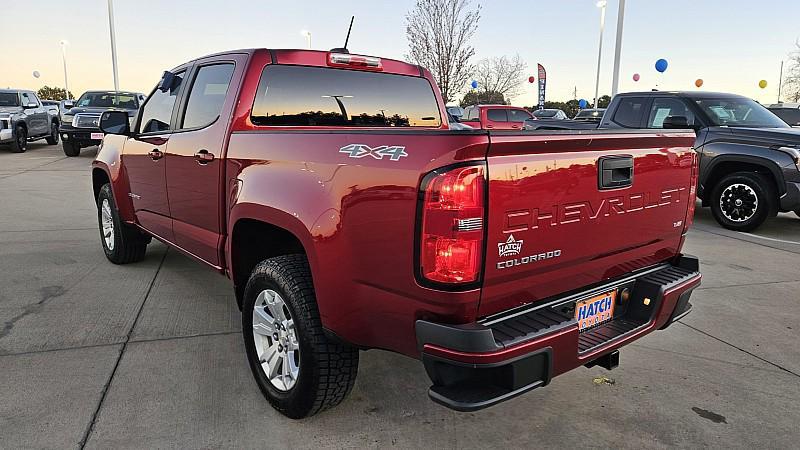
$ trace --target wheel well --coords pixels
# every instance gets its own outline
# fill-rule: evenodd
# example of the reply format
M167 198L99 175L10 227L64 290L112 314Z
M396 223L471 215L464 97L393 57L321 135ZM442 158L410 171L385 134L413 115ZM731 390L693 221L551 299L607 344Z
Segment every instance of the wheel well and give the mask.
M53 117L52 121L51 122L56 124L58 126L60 122L58 117Z
M27 133L27 126L25 122L21 121L18 121L14 126L14 127L19 126L25 129Z
M234 226L231 239L231 265L232 277L235 287L237 301L241 309L244 289L251 273L255 266L265 259L290 254L299 254L306 255L306 251L298 238L292 233L287 230L267 223L252 219L240 219Z
M92 172L92 178L94 197L96 200L103 185L110 183L109 177L105 171L96 167Z
M773 188L777 190L777 184L773 174L766 166L753 163L736 161L726 161L718 164L714 167L708 177L704 182L703 199L704 206L708 200L716 185L721 179L730 174L737 172L755 172L764 175L772 184Z

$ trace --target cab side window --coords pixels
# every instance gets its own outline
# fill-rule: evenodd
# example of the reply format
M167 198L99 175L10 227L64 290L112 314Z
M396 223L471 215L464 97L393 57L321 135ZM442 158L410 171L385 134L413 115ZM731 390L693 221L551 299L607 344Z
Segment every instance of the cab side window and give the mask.
M140 126L140 133L146 133L161 132L169 130L172 115L185 72L177 73L170 88L165 91L161 89L156 89L142 108Z
M506 112L508 112L508 120L511 122L523 122L528 119L532 118L532 115L526 111L520 110L510 109Z
M649 114L647 128L654 128L658 129L663 128L664 121L667 117L674 116L682 116L687 118L687 121L690 126L694 124L694 114L688 108L684 102L679 99L673 98L655 98Z
M612 120L617 124L627 128L639 128L640 126L642 115L644 112L644 106L646 99L641 97L623 97L620 101L616 111Z
M487 112L487 119L491 121L500 122L508 122L508 117L505 109L489 109Z
M216 121L220 114L225 101L228 88L234 69L234 63L225 63L200 67L195 77L190 90L181 129L204 127Z
M34 103L38 104L38 103L34 95L30 93L23 92L22 94L21 92L22 106L26 108L27 108L29 104Z

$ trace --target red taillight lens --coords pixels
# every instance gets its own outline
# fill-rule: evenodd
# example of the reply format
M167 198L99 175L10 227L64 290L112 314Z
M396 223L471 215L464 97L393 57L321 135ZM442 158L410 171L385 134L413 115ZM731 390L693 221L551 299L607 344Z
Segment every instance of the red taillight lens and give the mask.
M698 154L694 152L692 162L692 169L690 181L687 213L684 225L683 232L686 233L691 225L692 225L695 212L696 202L696 193L698 181L699 168L698 167Z
M441 283L467 283L477 281L480 276L483 246L483 226L486 178L484 164L439 170L430 174L422 181L423 197L421 208L420 273L425 280Z

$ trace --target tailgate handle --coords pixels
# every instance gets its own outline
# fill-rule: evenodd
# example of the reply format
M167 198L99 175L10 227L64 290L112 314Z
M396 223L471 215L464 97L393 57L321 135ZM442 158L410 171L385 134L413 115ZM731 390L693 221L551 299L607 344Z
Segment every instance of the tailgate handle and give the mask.
M633 179L633 169L634 165L632 156L602 156L598 162L598 185L599 189L612 189L631 186Z

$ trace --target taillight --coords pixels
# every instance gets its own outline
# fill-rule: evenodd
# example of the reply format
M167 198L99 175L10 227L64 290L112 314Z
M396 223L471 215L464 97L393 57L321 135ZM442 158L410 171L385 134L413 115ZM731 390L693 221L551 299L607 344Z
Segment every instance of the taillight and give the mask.
M424 178L421 187L419 258L419 273L423 279L431 282L452 284L477 282L480 278L483 256L484 219L486 184L486 170L484 164L440 169L429 174Z
M343 53L330 53L328 61L329 65L334 66L345 66L373 70L382 70L381 58L359 55L354 55Z
M698 166L698 157L697 153L693 153L692 158L692 167L689 190L687 214L684 223L683 233L686 233L691 225L692 225L696 206L696 195L698 180L699 169Z

